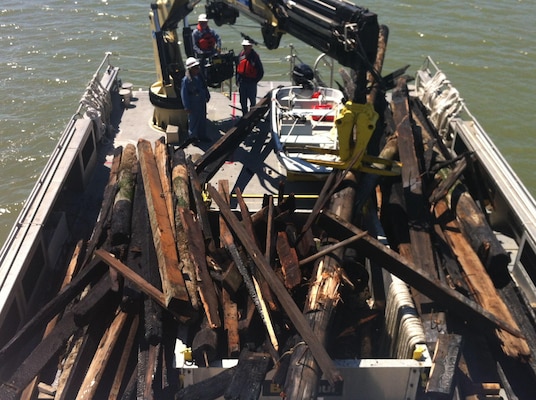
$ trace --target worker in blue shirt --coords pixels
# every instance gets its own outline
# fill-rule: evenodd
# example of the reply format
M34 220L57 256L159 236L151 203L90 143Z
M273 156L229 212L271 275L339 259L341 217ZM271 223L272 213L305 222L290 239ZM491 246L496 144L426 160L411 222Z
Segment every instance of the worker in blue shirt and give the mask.
M186 66L187 70L181 84L181 97L184 108L188 115L188 129L189 137L192 142L205 141L209 141L206 128L207 108L207 104L210 99L210 93L204 80L200 70L200 63L195 57L189 57L186 61Z

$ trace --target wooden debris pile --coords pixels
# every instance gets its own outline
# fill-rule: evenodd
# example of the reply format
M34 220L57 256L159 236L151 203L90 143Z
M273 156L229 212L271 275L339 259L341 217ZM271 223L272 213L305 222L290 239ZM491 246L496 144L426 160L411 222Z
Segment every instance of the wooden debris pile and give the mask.
M227 181L207 183L226 156L248 129L247 118L218 142L194 164L181 150L142 140L117 151L104 197L100 217L90 242L77 245L61 291L32 318L0 352L1 370L0 399L44 398L67 399L131 399L258 398L267 370L276 367L274 381L289 398L313 398L322 373L333 385L342 379L331 359L390 357L380 349L384 310L379 287L374 288L379 300L370 307L371 273L381 277L384 268L410 285L421 316L432 316L436 322L448 310L456 321L468 321L494 336L508 358L530 360L531 353L517 314L511 313L495 286L511 287L506 271L507 257L483 217L465 189L461 178L468 158L452 159L435 138L418 106L411 105L403 79L393 94L391 108L385 108L385 130L393 132L379 156L399 158L403 165L401 177L384 179L379 186L376 176L360 176L348 170L331 173L313 209L309 214L295 212L295 199L281 191L276 200L266 195L263 209L251 214L238 187L231 190ZM461 338L472 340L463 328L454 329L459 335L446 335L453 329L445 322L435 331L445 334L427 344L437 343L437 355L427 387L419 390L438 398L452 392L455 378L439 380L442 371L452 371L458 366L466 381L474 381ZM180 357L201 367L213 365L223 358L239 358L238 365L198 385L182 387L176 363ZM391 247L376 240L379 217ZM237 213L229 206L233 195L239 205ZM178 354L177 338L188 348ZM262 104L249 113L263 114ZM484 384L499 385L499 379Z

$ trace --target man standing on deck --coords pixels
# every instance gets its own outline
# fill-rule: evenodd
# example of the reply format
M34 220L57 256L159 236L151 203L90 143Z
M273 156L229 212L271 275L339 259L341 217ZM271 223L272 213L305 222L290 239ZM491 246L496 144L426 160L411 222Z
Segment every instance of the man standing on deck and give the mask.
M252 43L245 38L242 43L243 49L238 56L238 61L236 71L236 79L239 86L239 95L243 116L248 112L248 99L251 107L256 104L257 84L262 78L264 74L263 66L259 56L253 49Z
M208 141L206 126L207 104L210 99L210 93L204 80L200 72L200 63L196 58L190 57L186 60L186 66L187 70L181 84L181 97L184 108L188 115L188 131L190 140L194 142L203 141Z

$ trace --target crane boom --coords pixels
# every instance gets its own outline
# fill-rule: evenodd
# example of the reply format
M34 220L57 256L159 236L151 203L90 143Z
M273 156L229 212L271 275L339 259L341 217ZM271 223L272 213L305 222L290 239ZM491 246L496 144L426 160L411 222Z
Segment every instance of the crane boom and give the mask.
M233 24L236 20L237 13L241 13L260 24L264 42L268 49L278 48L282 34L287 33L333 58L343 65L354 69L361 65L373 65L376 55L378 42L379 26L376 14L365 8L357 6L345 0L209 0L206 7L208 16L213 19L217 25L228 24Z

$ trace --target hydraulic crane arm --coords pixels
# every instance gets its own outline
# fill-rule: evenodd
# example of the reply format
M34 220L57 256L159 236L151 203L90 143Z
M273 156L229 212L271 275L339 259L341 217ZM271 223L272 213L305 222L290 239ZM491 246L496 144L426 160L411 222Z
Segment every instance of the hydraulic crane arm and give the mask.
M379 27L376 14L347 1L341 0L209 0L206 7L208 16L214 19L217 25L228 23L233 24L236 20L236 15L228 9L240 12L260 24L265 45L270 49L278 48L282 34L288 33L333 58L346 67L357 69L361 66L368 68L374 63L377 50Z

